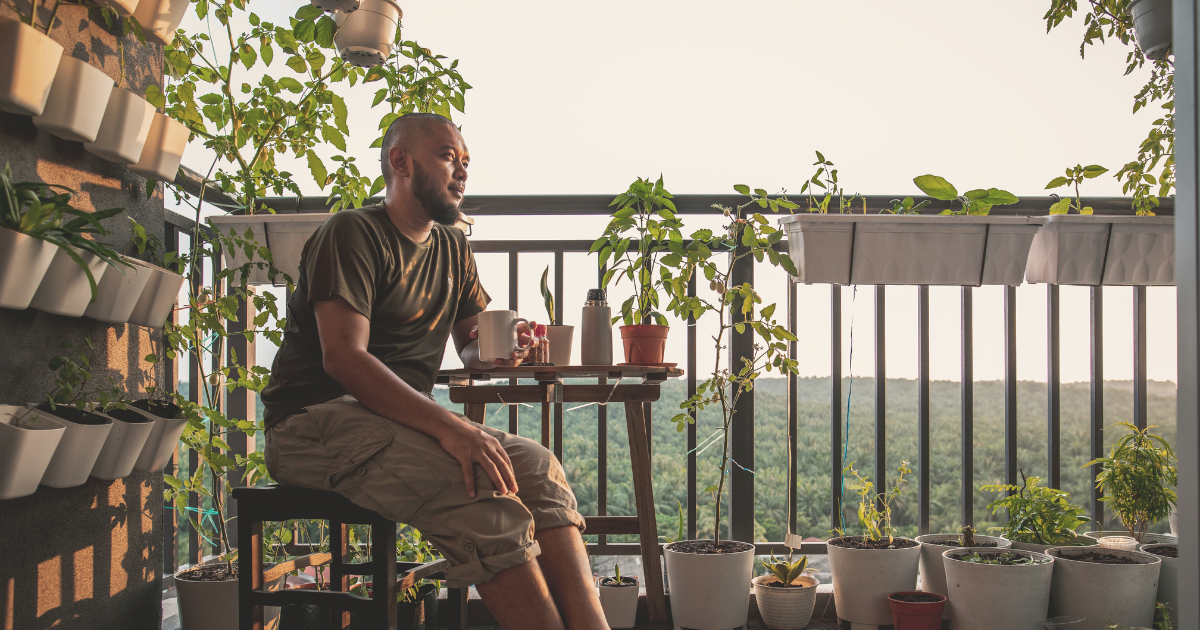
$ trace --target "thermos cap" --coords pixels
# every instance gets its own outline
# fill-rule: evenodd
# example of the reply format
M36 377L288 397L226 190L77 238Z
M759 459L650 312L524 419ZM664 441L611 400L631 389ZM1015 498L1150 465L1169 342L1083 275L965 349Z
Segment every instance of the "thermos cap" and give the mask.
M587 302L602 302L606 301L606 292L602 289L590 289L587 294Z

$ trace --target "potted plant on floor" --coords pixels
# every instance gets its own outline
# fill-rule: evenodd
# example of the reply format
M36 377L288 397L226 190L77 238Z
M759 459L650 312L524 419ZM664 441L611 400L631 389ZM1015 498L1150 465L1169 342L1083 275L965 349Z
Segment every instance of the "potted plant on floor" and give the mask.
M62 423L25 406L0 405L0 501L34 494L65 431Z
M41 0L34 0L29 4L29 13L18 13L20 20L0 19L0 105L0 111L16 114L34 116L43 112L64 48L47 35L53 24L53 16L42 30L38 28L37 15Z
M937 630L941 629L943 613L947 602L946 596L922 591L907 591L888 594L887 598L892 617L895 630Z
M599 595L605 618L610 628L617 629L626 629L635 627L639 594L639 582L637 577L621 576L618 564L614 566L614 576L601 576L598 583Z
M787 357L788 342L797 339L773 318L775 303L759 307L763 300L750 282L736 284L732 278L736 266L758 259L795 273L790 259L773 249L784 233L770 226L759 209L777 212L788 201L767 196L766 192L739 185L734 189L751 197L749 202L734 208L721 208L726 223L717 231L704 229L693 232L690 244L670 237L665 243L671 253L659 261L671 270L662 281L669 299L668 310L678 316L700 319L710 314L715 318L714 367L708 378L697 387L697 394L680 404L684 411L671 419L681 433L700 411L712 405L721 415L721 427L711 438L721 445L718 481L706 488L713 500L712 540L677 541L663 547L671 592L671 609L674 623L683 627L717 630L745 625L748 613L749 583L753 574L754 546L746 542L722 540L721 504L727 473L733 463L729 455L729 430L741 393L748 391L763 372L778 371L781 375L796 371L796 361ZM727 353L733 333L754 335L752 355L731 357ZM711 294L688 296L688 279L697 272L710 282ZM661 186L641 180L641 191L663 199ZM658 215L662 222L678 222L670 212ZM618 242L612 252L629 249Z
M769 573L753 578L752 583L759 612L765 624L773 630L801 630L807 626L811 618L815 602L818 579L803 574L808 562L807 555L793 561L794 548L789 547L789 552L786 560L777 560L773 553L770 562L763 560L762 565Z
M640 178L633 182L627 191L617 196L609 205L615 208L610 222L603 233L590 248L591 253L599 252L599 266L608 268L601 281L601 288L606 289L615 278L617 285L625 278L633 285L634 292L622 305L620 313L612 322L625 321L620 328L627 364L662 365L666 340L669 328L660 309L659 292L672 278L672 269L678 267L682 254L681 220L676 216L671 194L665 189L662 176L655 182Z
M1011 546L1011 542L1001 537L986 536L978 534L972 525L962 527L958 533L950 534L930 534L919 536L915 539L921 543L920 572L922 590L942 595L949 595L943 555L947 550L962 548L981 548L1006 549ZM949 606L944 612L944 618L949 619Z
M946 550L943 554L948 591L949 607L953 627L977 630L1043 630L1048 610L1054 560L1045 554L1027 551L990 548L963 548Z
M1110 506L1133 538L1140 543L1144 538L1150 525L1168 517L1176 502L1176 493L1174 489L1178 482L1175 456L1170 445L1165 439L1150 432L1151 426L1141 430L1129 423L1119 423L1129 431L1110 447L1108 456L1095 459L1084 465L1100 467L1095 479L1097 488L1105 494L1100 500Z
M983 491L1006 493L1003 497L994 501L987 506L995 514L1001 507L1007 511L1008 521L1004 526L991 528L1013 544L1011 548L1044 553L1053 546L1088 546L1097 544L1095 540L1080 535L1074 530L1088 522L1083 507L1071 504L1067 499L1069 494L1060 490L1040 486L1041 477L1026 477L1021 470L1022 485L994 484L980 486Z
M921 543L915 540L894 536L892 521L892 504L907 485L905 476L913 472L905 459L897 469L898 476L893 486L879 493L875 492L873 482L860 474L851 462L843 471L847 479L854 479L847 486L859 494L858 520L864 531L863 536L850 536L840 529L834 531L837 535L827 541L836 608L839 618L858 624L887 625L893 621L888 595L892 593L913 591L916 587L919 565Z
M549 288L548 281L549 265L541 276L540 288L547 314L547 318L550 323L547 327L549 343L549 361L560 366L571 364L571 360L573 341L574 326L564 325L559 324L555 314L555 301L553 292Z
M1054 547L1047 552L1054 560L1049 615L1054 616L1085 616L1090 622L1103 620L1107 622L1139 627L1149 627L1153 623L1161 560L1158 556L1141 552L1093 547Z

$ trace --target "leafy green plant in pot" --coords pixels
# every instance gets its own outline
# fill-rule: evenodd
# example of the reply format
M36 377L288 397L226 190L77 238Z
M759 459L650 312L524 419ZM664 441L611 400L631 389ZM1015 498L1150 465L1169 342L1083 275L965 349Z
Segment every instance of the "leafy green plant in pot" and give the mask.
M1047 616L1054 567L1050 557L1042 553L1019 550L971 547L952 549L943 552L951 618L953 627L986 630L1044 630Z
M909 483L905 477L913 472L905 459L897 469L898 475L892 486L876 493L874 482L862 475L852 461L843 471L848 487L859 495L858 520L863 532L861 536L848 535L844 528L834 529L835 536L826 542L830 561L836 607L839 617L853 623L884 625L894 622L887 595L892 593L912 591L916 588L921 544L915 540L895 536L892 521L892 505Z
M164 470L171 458L181 435L187 424L187 417L177 403L174 395L160 385L160 367L161 361L157 353L149 353L143 360L152 366L146 373L144 387L148 397L126 402L130 411L142 415L154 424L147 440L133 467L137 470L150 472ZM174 359L178 356L174 350L168 348L161 351L168 359Z
M598 584L600 601L604 612L605 618L610 628L621 629L634 628L636 624L637 608L639 596L639 581L637 577L621 576L619 564L614 566L614 576L600 576Z
M549 286L549 267L548 265L541 276L540 289L548 320L547 331L549 342L549 360L556 365L567 365L571 364L571 358L574 334L574 326L562 325L556 317L556 308L554 294Z
M622 303L621 314L614 317L613 322L624 321L620 329L627 363L643 365L662 364L668 331L665 315L660 312L660 290L672 280L672 269L679 266L682 254L682 222L676 215L672 195L665 189L662 176L655 182L640 178L633 182L627 191L617 196L609 205L615 208L610 222L601 236L591 245L590 252L599 252L599 264L602 268L611 263L602 279L601 288L606 289L615 278L617 285L625 278L633 285L634 294Z
M765 372L794 373L797 363L787 357L788 342L797 338L773 318L776 304L762 305L762 298L751 282L735 283L735 269L761 260L795 274L791 258L773 249L785 232L773 227L760 210L774 212L796 206L784 198L769 197L766 192L739 185L734 189L751 198L744 204L732 208L719 206L725 222L718 230L702 229L693 233L690 244L671 238L664 243L670 253L662 258L664 290L669 297L668 311L681 318L710 319L715 326L713 368L707 379L698 385L696 395L681 403L682 412L672 418L680 432L709 406L719 413L720 428L708 439L720 446L717 482L705 489L713 498L712 540L675 541L664 548L671 589L671 604L674 623L687 627L727 628L744 625L747 617L748 584L753 574L753 544L722 539L722 511L726 474L734 464L729 454L729 432L742 394L753 389L756 379ZM728 354L734 334L750 336L751 343L749 356L732 356ZM709 282L709 292L688 296L689 279L698 272Z
M1176 503L1177 497L1174 487L1178 484L1177 460L1169 443L1163 438L1150 432L1151 426L1141 430L1129 423L1119 423L1129 431L1110 447L1108 455L1088 462L1084 467L1095 466L1099 468L1095 478L1096 486L1104 495L1100 500L1110 506L1132 537L1139 543L1143 541L1151 524L1167 518ZM1098 535L1109 535L1107 531Z
M990 528L1012 542L1012 548L1043 553L1051 547L1095 545L1095 541L1077 533L1076 529L1088 522L1085 508L1072 504L1068 500L1069 493L1056 489L1040 486L1041 478L1034 476L1028 477L1020 470L1022 482L1020 486L1008 484L990 484L979 487L983 491L1005 493L987 506L994 514L1002 508L1007 510L1008 518L1005 526Z
M1001 537L980 535L973 526L968 525L961 528L957 533L920 535L916 539L921 545L920 573L922 590L943 595L949 595L943 555L947 550L976 547L998 549L1008 549L1012 543ZM944 618L949 619L950 611L948 607L944 612Z
M765 624L771 628L783 630L805 628L810 620L814 607L818 581L814 577L803 574L808 562L807 556L802 556L798 559L793 560L795 549L789 547L789 551L786 560L779 560L772 553L770 562L763 560L761 564L767 573L753 579L752 583L758 608Z

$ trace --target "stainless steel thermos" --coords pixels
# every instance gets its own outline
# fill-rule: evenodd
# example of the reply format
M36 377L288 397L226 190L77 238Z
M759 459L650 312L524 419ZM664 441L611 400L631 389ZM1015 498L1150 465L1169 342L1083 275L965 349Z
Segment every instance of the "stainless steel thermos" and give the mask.
M611 310L606 300L606 295L603 289L588 290L587 300L582 310L581 329L581 361L583 365L613 365Z

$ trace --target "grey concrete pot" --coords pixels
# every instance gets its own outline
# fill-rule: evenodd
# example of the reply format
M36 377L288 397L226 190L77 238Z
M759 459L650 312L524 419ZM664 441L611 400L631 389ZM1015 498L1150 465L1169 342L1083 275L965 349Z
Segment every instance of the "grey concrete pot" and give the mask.
M921 543L920 570L920 584L923 591L948 596L946 573L943 561L943 555L946 551L960 548L957 544L959 534L929 534L922 536L918 536L916 540ZM1006 549L1011 546L1011 542L1004 538L976 534L975 540L995 543L996 547L984 547L992 549ZM943 619L950 619L950 608L948 605L944 610Z
M838 546L826 541L830 562L836 609L839 618L857 624L891 625L892 614L886 597L892 592L915 591L922 545L900 549L852 549Z
M963 630L1043 630L1049 604L1054 560L1046 554L1009 549L1005 551L1031 558L1041 564L1011 566L968 563L957 558L976 552L984 553L998 550L994 548L960 548L943 551L943 557L949 600L947 607L951 612L952 627Z
M1140 552L1110 549L1057 547L1047 553L1055 559L1050 601L1050 616L1082 616L1087 618L1087 628L1103 628L1108 622L1129 626L1151 627L1153 623L1155 598L1157 594L1161 562L1160 557ZM1132 559L1137 564L1127 565L1102 564L1075 560L1079 555L1091 552L1100 552Z
M754 553L753 547L745 551L715 555L683 553L673 550L670 544L663 549L671 586L670 606L674 625L699 630L725 630L743 627L747 622L750 591L748 587L753 573Z
M1178 559L1165 556L1157 556L1162 561L1158 589L1156 597L1157 601L1164 603L1169 609L1174 620L1177 625L1179 620L1175 617L1174 606L1178 598L1178 584L1177 571ZM1139 550L1143 550L1147 547L1164 546L1169 546L1177 549L1177 545L1153 544L1142 544Z
M1029 551L1040 553L1047 553L1049 549L1061 547L1089 547L1096 546L1098 541L1096 539L1080 536L1075 542L1086 544L1072 545L1048 545L1036 543L1028 543L1016 541L1011 541L1011 548L1016 550Z

